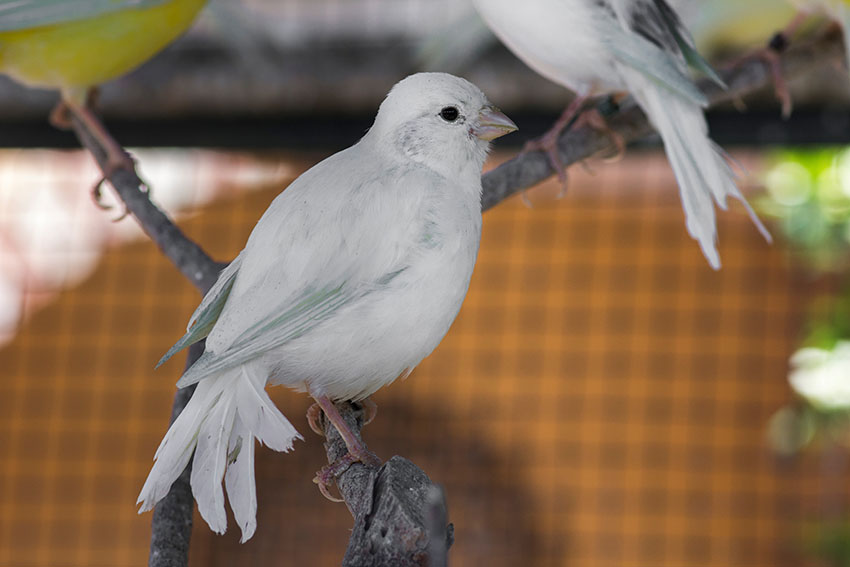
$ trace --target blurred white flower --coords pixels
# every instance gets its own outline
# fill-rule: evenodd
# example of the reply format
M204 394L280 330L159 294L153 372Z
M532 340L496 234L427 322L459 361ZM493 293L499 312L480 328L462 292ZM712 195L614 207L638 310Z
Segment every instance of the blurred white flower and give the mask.
M799 350L790 357L791 369L788 380L797 393L819 409L830 410L850 409L850 341L839 341L832 350L808 347Z

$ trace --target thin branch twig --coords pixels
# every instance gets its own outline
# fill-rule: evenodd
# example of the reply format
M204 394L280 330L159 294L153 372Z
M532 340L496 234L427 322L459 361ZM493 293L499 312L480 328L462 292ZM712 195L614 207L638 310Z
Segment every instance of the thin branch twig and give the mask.
M439 538L429 546L443 554L452 541L452 528L445 525L445 509L435 509L434 485L420 469L402 457L393 457L378 471L357 463L338 476L337 483L355 520L345 565L415 565L426 561L430 538ZM83 145L91 151L112 186L148 235L183 274L203 293L213 284L222 266L214 261L195 243L187 238L162 211L150 201L145 185L134 172L108 169L105 153L79 120L72 118L74 130ZM150 562L151 567L185 567L188 563L188 547L193 508L186 470L154 512ZM512 159L484 176L482 206L485 211L508 197L545 179L554 173L547 158L539 152L530 152ZM787 77L795 77L842 60L842 40L838 34L827 34L811 42L795 46L782 56L782 64ZM706 81L700 85L715 104L744 96L770 83L770 74L766 63L753 59L720 73L730 90L722 91ZM587 128L566 131L559 140L560 157L566 166L608 148L610 142L606 136ZM619 112L609 120L609 126L627 141L639 139L653 130L634 102L626 101ZM326 428L328 458L331 462L344 453L345 446L333 427ZM359 409L350 404L340 404L340 412L358 434L363 424ZM191 390L177 391L171 419L177 416L191 396ZM202 347L196 347L190 352L189 365L200 353ZM445 557L433 559L432 565L445 565Z

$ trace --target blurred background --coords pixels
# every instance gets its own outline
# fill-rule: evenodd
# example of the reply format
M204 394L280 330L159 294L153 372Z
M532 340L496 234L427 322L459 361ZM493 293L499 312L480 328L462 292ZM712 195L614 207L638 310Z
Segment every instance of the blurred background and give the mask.
M739 205L718 217L723 270L712 271L685 230L675 179L653 139L630 149L623 161L570 168L570 191L560 200L552 180L514 198L486 213L479 261L461 314L441 346L412 375L377 393L378 418L363 431L366 442L384 459L398 453L411 459L445 488L456 538L450 557L454 565L605 566L850 566L848 443L850 423L850 83L843 69L830 67L791 82L796 111L784 122L771 90L709 113L713 136L742 164L745 192L775 234L774 246L764 243ZM152 370L162 353L179 337L200 297L129 219L96 209L89 194L98 170L71 134L53 129L45 120L58 95L0 80L0 566L85 565L136 566L147 562L151 514L137 515L134 503L166 426L183 359ZM137 71L103 86L98 103L114 136L131 149L156 201L217 260L233 259L268 203L304 169L361 137L390 86L409 73L428 68L455 72L477 83L522 129L497 143L487 169L515 155L525 140L541 135L570 99L567 92L530 72L492 38L464 0L245 0L211 2L191 31ZM240 546L236 528L218 537L196 516L191 565L332 565L340 563L353 522L345 506L326 502L310 479L326 461L321 441L306 425L307 396L273 388L272 397L306 438L291 455L257 450L259 528L253 540ZM692 2L680 5L710 60L723 61L759 48L794 15L776 0ZM828 25L814 17L804 34Z

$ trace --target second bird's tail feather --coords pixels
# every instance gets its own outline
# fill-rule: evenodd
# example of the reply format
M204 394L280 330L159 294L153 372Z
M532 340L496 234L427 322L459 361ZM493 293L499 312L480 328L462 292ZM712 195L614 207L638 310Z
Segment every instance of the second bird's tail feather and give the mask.
M689 234L698 241L706 258L714 269L720 269L720 260L716 245L717 236L714 201L723 209L727 209L726 198L731 196L741 201L761 234L770 242L771 237L736 185L736 177L726 160L723 151L710 139L702 107L695 101L690 100L655 83L638 72L632 71L629 76L630 90L662 138L667 156L678 182Z
M199 383L190 401L169 429L155 455L155 463L138 498L142 512L149 510L167 494L172 484L183 471L194 453L191 477L191 487L201 515L213 531L223 534L226 529L226 517L222 479L236 520L242 531L242 541L249 539L255 531L257 506L254 471L254 438L277 451L289 451L299 434L272 402L265 390L266 375L251 370L247 365L205 378Z

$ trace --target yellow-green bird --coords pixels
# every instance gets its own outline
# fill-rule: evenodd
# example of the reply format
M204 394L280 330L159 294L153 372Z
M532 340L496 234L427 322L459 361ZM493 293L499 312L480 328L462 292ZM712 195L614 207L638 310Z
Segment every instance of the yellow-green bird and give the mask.
M127 163L127 157L86 106L87 95L93 87L126 73L150 58L186 30L207 0L0 0L0 71L29 86L58 89L62 95L60 104L51 116L59 122L68 108L81 119L107 152L112 166L119 167Z

